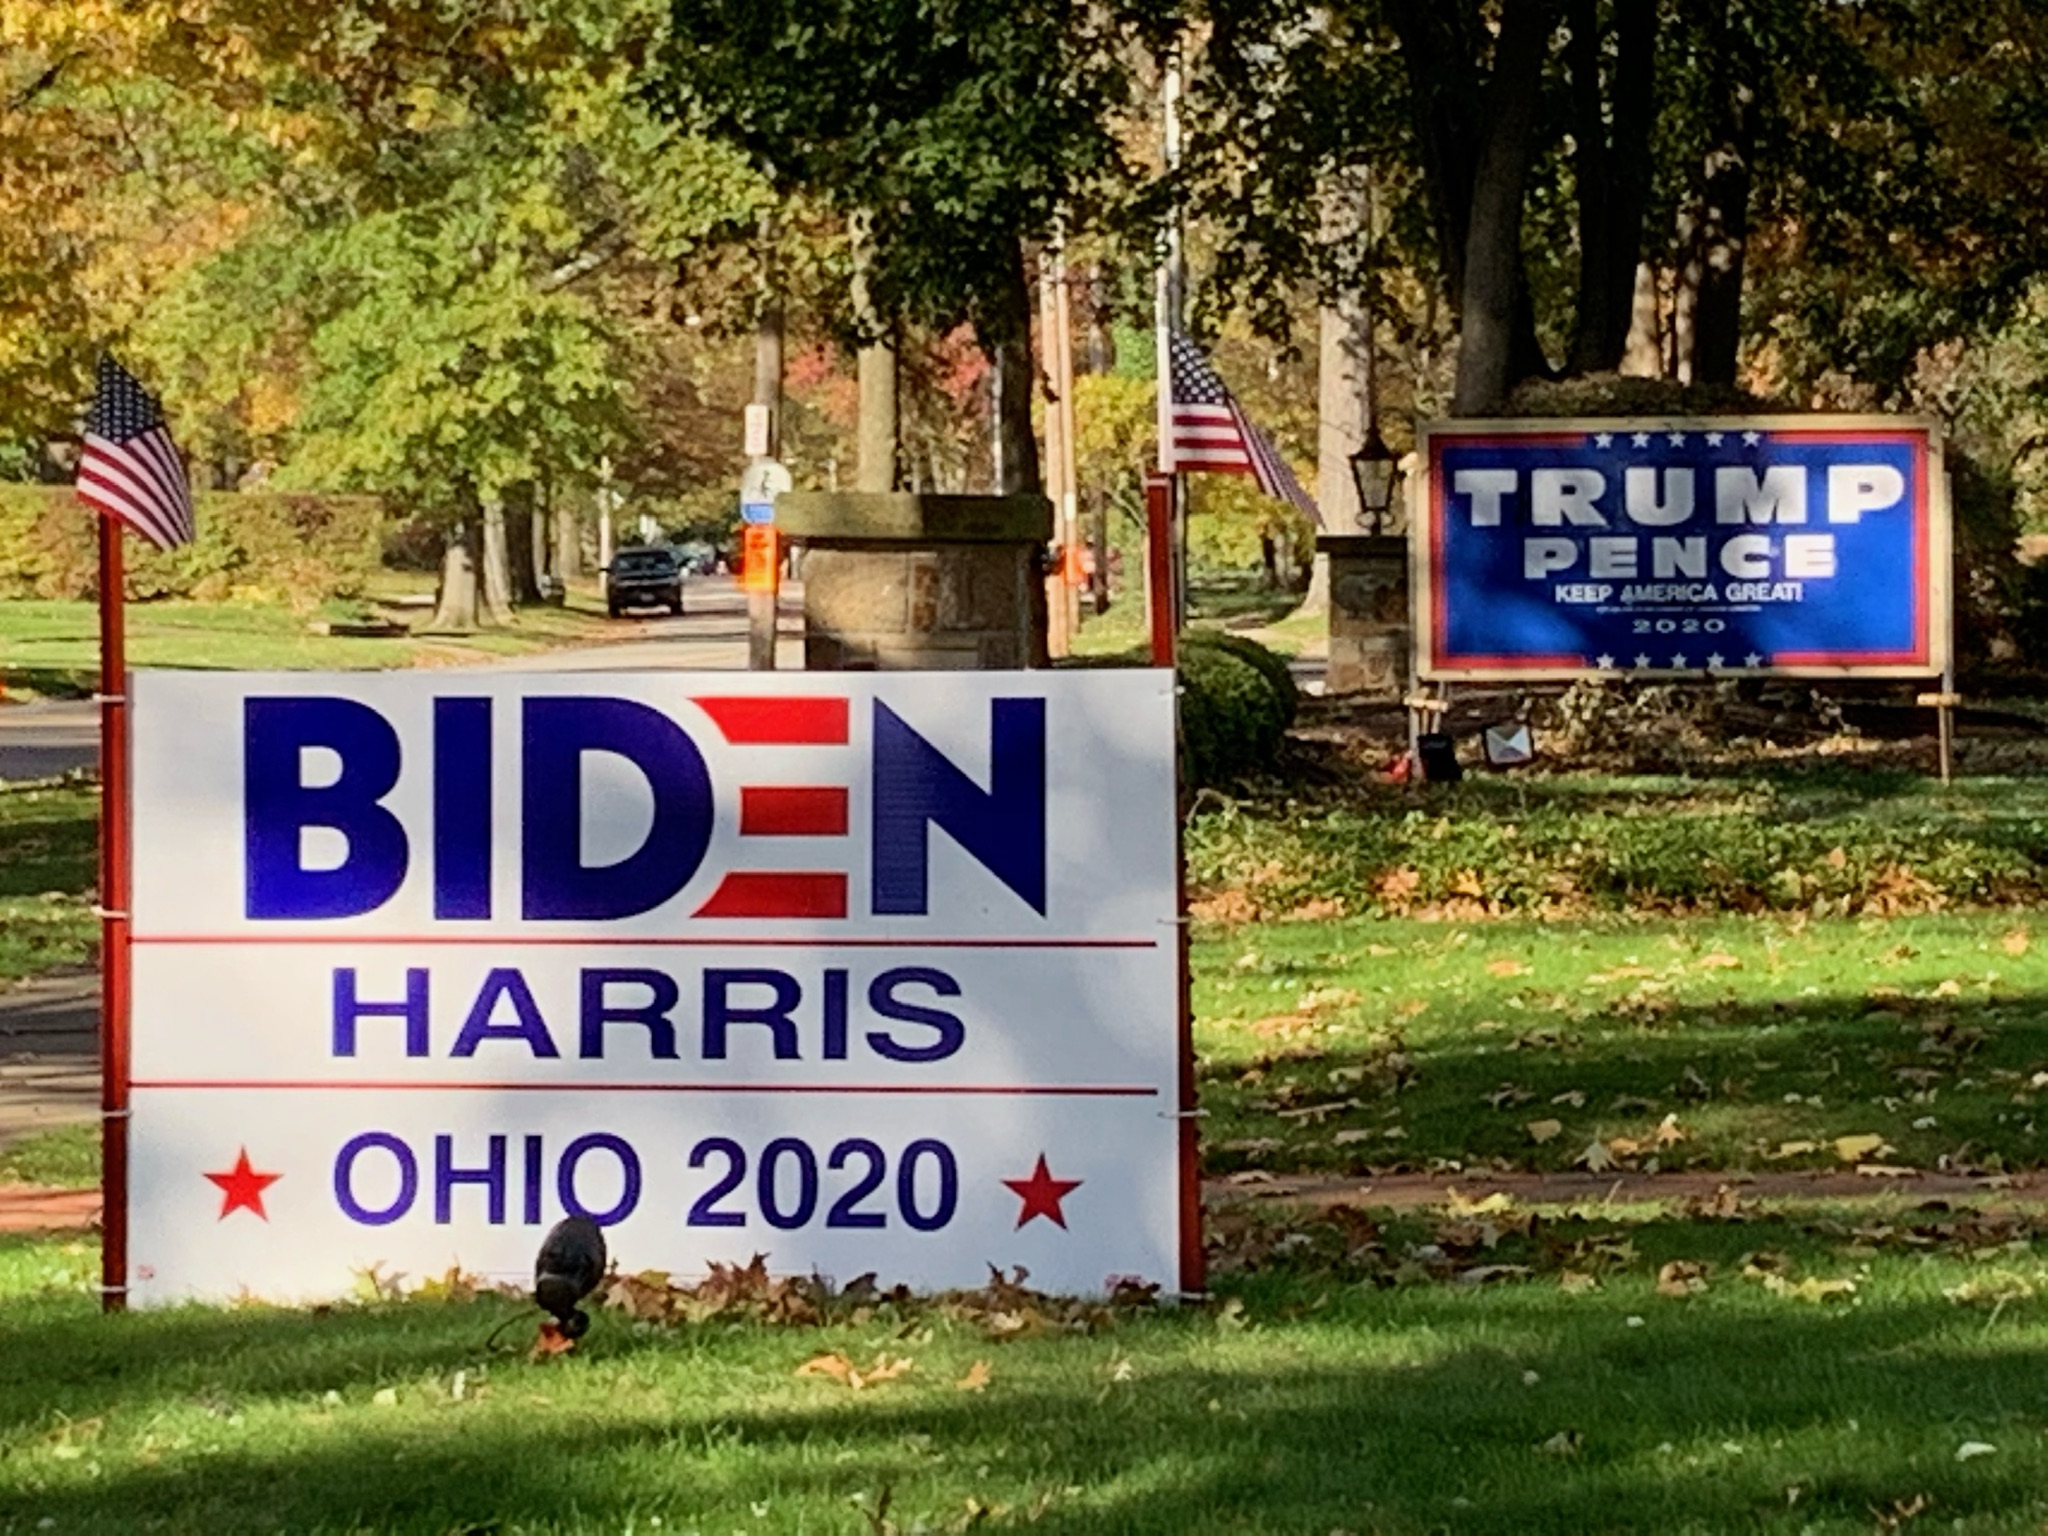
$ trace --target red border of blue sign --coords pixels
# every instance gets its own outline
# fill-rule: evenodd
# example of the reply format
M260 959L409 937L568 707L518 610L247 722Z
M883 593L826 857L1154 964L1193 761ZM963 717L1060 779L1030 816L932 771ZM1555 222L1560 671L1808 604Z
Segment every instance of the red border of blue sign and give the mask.
M1414 674L1428 681L1535 681L1628 675L1630 668L1599 668L1584 654L1453 655L1449 650L1447 606L1442 575L1446 567L1444 536L1448 515L1442 460L1446 445L1576 444L1592 433L1738 432L1752 430L1809 443L1906 442L1912 451L1915 501L1913 649L1906 651L1803 651L1774 653L1760 667L1691 670L1691 675L1924 677L1946 673L1951 655L1950 511L1937 423L1923 418L1810 416L1796 417L1542 419L1432 422L1420 428L1417 447L1423 473L1411 491L1410 579ZM1689 674L1660 667L1655 675L1666 680Z

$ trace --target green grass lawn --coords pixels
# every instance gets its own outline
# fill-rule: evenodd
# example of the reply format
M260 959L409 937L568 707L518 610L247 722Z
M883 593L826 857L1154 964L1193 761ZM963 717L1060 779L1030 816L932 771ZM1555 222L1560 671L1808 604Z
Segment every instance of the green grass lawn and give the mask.
M591 643L613 633L596 598L581 592L564 608L540 607L519 609L517 628L460 637L343 638L312 633L313 619L280 605L168 601L130 604L127 611L128 653L132 665L215 669L368 670L526 654L567 643ZM0 603L0 676L9 692L72 697L89 695L97 685L98 651L97 610L92 603L24 600ZM335 618L346 605L333 605Z
M2048 1515L2048 1279L2031 1228L1940 1216L1841 1219L1813 1212L1701 1223L1594 1210L1534 1224L1515 1212L1380 1230L1363 1218L1300 1221L1268 1242L1256 1267L1221 1276L1211 1305L1133 1314L1083 1330L1028 1325L1060 1308L879 1304L819 1327L775 1327L726 1315L659 1329L604 1311L577 1354L534 1364L516 1349L531 1337L507 1298L382 1302L303 1313L250 1307L101 1318L89 1290L95 1253L78 1241L0 1241L0 1531L817 1533L1005 1530L1171 1536L1195 1532L1865 1532L1922 1514L1926 1530L2033 1531ZM908 1360L904 1373L860 1391L799 1367L834 1351L857 1367ZM1476 1257L1505 1273L1463 1281Z
M0 984L61 966L88 964L96 950L99 925L93 911L92 892L97 880L97 789L83 784L0 786Z
M1206 571L1196 573L1191 586L1189 619L1192 627L1254 630L1275 640L1277 650L1292 654L1327 631L1327 616L1319 615L1288 619L1301 602L1301 593L1269 589L1256 572ZM1145 648L1149 642L1143 581L1127 587L1106 613L1097 616L1084 599L1082 629L1071 644L1074 655L1111 655Z
M1720 1198L1526 1211L1494 1197L1401 1214L1228 1203L1211 1213L1212 1298L1206 1305L1103 1313L1001 1293L929 1303L840 1299L819 1326L771 1326L745 1305L662 1327L608 1309L575 1355L529 1360L532 1314L511 1298L437 1295L291 1311L252 1306L101 1317L90 1241L0 1237L0 1532L813 1533L1432 1533L2023 1531L2048 1523L2048 1216L1990 1211L1999 1193L1928 1207L1896 1170L2048 1167L2036 1121L2048 1082L2048 925L2029 907L2048 818L2044 781L1976 779L1943 796L1901 776L1752 776L1719 780L1513 779L1412 799L1376 790L1201 812L1189 840L1209 911L1269 916L1196 925L1193 956L1206 1168L1255 1192L1260 1172L1872 1168L1867 1198L1826 1204ZM0 978L88 955L93 828L91 791L61 784L0 793ZM0 1179L90 1182L95 1136L77 1128L0 1152ZM801 1366L832 1355L885 1377L860 1390ZM1694 905L1755 891L1753 916L1689 912ZM1974 888L1989 907L1921 911ZM1923 885L1884 884L1898 864Z
M2048 1082L2048 928L2014 913L1885 918L1713 918L1457 924L1379 919L1202 930L1194 947L1195 1007L1209 1170L1335 1171L1458 1166L1766 1169L1881 1165L1990 1171L2048 1163L2048 1115L2036 1111Z
M1188 827L1189 884L1199 912L1225 916L1424 915L1465 921L1513 912L1553 917L1615 911L1687 915L1698 912L1902 913L1953 905L2037 905L2048 900L2048 776L1974 775L1946 787L1921 773L1860 763L1820 766L1754 762L1716 776L1551 773L1476 775L1455 786L1395 786L1355 768L1339 780L1327 768L1238 801L1206 793Z
M92 1188L99 1184L101 1169L99 1124L90 1122L32 1134L0 1146L0 1185L14 1183L65 1188Z

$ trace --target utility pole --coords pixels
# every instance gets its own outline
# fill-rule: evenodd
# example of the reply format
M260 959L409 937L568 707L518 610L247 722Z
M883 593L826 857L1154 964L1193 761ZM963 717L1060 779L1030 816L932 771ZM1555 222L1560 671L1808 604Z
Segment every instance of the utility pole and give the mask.
M614 509L613 472L612 461L608 455L600 460L597 499L599 516L598 549L601 589L609 597L610 569L613 560L614 546L613 513Z
M759 292L755 339L755 361L752 403L747 413L745 450L753 462L780 460L784 365L784 313L774 261L775 227L771 216L763 215L759 232ZM750 584L747 593L750 670L769 671L775 670L778 627L780 541L775 543L775 569L767 581Z
M1078 623L1076 595L1068 578L1077 550L1072 354L1063 257L1056 241L1042 253L1039 267L1041 358L1047 388L1045 490L1054 507L1054 541L1059 553L1058 563L1046 575L1049 653L1055 658L1069 654Z
M1054 406L1060 419L1059 478L1061 493L1057 506L1062 554L1062 603L1070 638L1080 628L1080 600L1077 579L1081 569L1082 533L1080 523L1077 450L1077 428L1071 294L1063 247L1054 249L1055 323L1052 334L1056 343L1058 396Z

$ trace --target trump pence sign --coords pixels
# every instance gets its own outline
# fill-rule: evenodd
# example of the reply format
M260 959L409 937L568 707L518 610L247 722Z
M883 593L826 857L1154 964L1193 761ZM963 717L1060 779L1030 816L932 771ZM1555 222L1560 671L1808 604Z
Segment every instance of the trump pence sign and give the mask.
M1946 670L1950 638L1948 505L1936 428L1922 420L1819 416L1741 419L1445 422L1423 428L1411 553L1417 675L1438 680L1533 680L1613 673L1652 675L1928 676Z
M723 675L137 675L134 679L130 1297L142 1304L188 1298L335 1296L362 1270L526 1279L544 1230L568 1213L599 1221L621 1266L687 1275L763 1253L773 1269L951 1287L1019 1263L1047 1287L1089 1293L1124 1275L1176 1285L1182 1251L1172 674L1099 671L1073 674Z

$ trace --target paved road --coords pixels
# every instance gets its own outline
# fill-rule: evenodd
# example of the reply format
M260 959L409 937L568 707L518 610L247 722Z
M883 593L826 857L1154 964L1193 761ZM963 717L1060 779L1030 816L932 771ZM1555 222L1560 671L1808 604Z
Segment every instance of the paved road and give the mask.
M97 1039L99 984L97 975L66 975L39 979L0 994L0 1146L20 1136L96 1117L100 1100Z
M83 701L53 701L18 705L0 705L0 781L41 779L96 765L98 748L98 706Z

